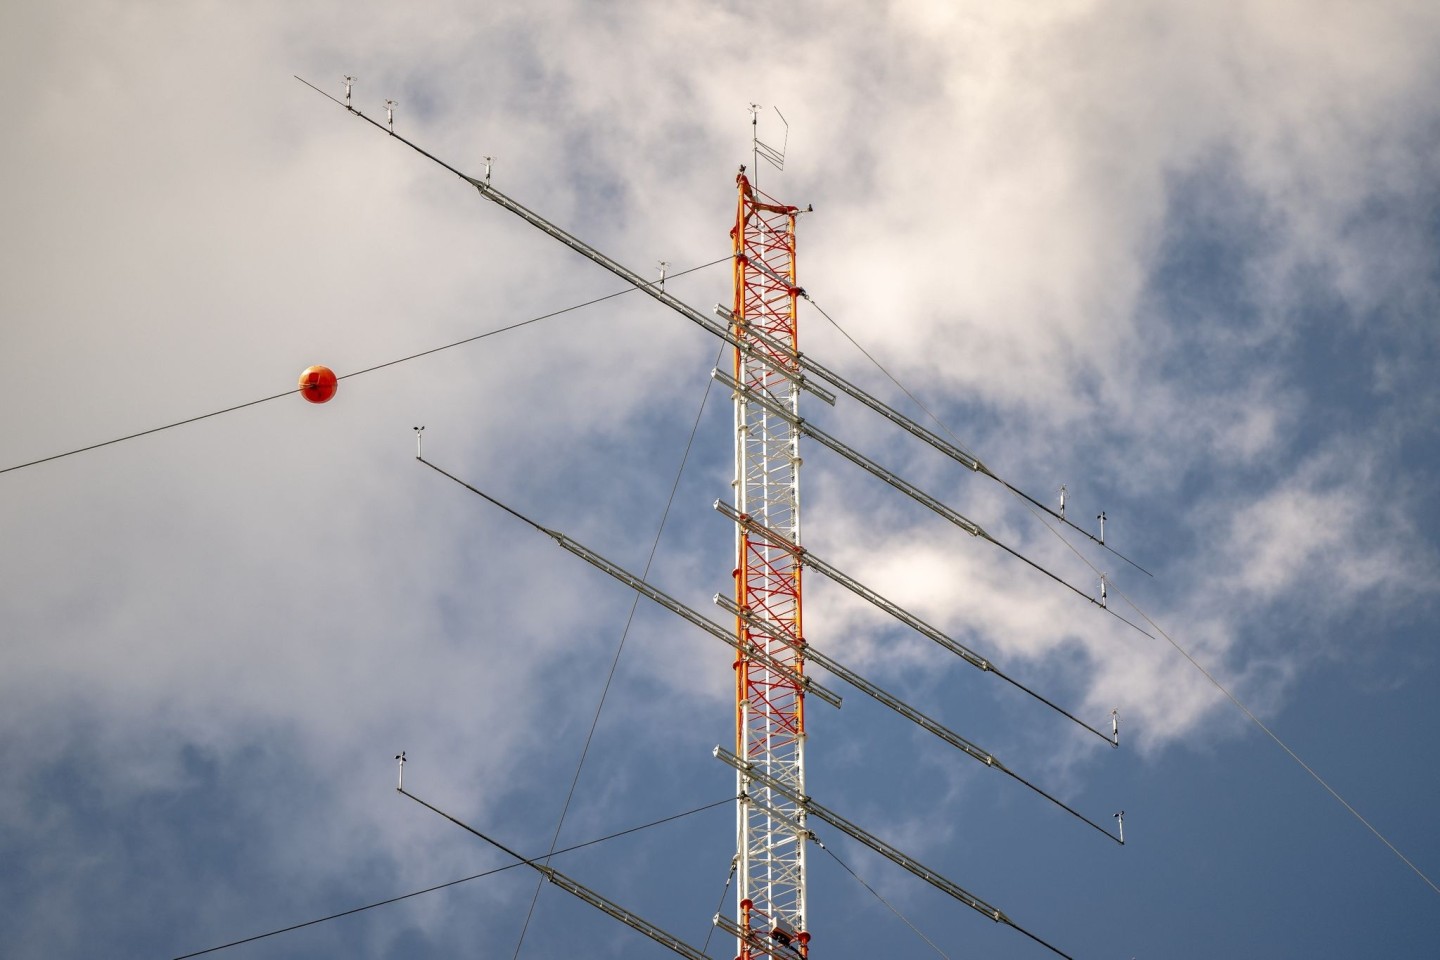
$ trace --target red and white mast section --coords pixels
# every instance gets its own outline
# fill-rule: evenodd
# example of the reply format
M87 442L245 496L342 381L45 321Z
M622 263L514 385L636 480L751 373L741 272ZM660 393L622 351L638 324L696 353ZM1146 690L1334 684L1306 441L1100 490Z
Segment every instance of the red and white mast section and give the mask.
M738 204L732 236L734 256L733 334L741 345L734 352L734 378L745 388L734 397L736 504L741 513L800 545L799 429L750 398L762 397L798 416L798 384L774 368L798 371L797 301L801 291L796 282L795 229L798 208L773 201L750 182L743 167L737 177ZM804 691L794 676L803 674L801 568L797 554L753 534L742 524L737 526L736 603L754 618L736 618L742 653L736 664L736 754L788 789L790 797L805 797L804 755L805 737ZM805 810L792 800L742 774L738 775L737 923L743 934L736 947L741 960L758 956L750 937L777 944L776 955L807 954ZM775 663L794 669L793 676L776 672Z

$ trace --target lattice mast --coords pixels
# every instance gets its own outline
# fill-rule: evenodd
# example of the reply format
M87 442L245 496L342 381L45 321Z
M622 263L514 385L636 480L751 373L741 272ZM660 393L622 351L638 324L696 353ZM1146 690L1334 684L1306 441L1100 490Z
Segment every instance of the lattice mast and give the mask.
M763 353L791 370L798 370L797 299L795 244L796 207L778 203L754 187L740 167L736 221L732 234L734 257L733 333L741 344L734 352L734 379L745 388L735 394L735 490L739 511L800 544L799 432L794 424L768 411L750 396L764 397L797 415L799 386L750 353ZM743 775L738 774L737 922L742 932L807 955L805 810L778 792ZM791 797L804 797L805 720L803 687L757 658L743 653L736 662L736 753L788 789ZM749 533L744 525L737 525L736 601L741 610L757 614L756 620L736 619L742 651L755 650L803 674L803 659L795 649L802 642L801 566L795 553ZM744 936L737 940L740 960L758 956ZM753 331L786 348L790 355L779 354Z

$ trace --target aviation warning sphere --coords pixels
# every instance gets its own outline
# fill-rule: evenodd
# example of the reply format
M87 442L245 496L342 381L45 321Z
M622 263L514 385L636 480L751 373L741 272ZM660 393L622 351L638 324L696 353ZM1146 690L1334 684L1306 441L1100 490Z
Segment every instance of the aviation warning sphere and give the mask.
M311 403L325 403L334 397L338 388L337 377L331 369L322 365L315 365L306 369L300 376L298 385L302 396Z

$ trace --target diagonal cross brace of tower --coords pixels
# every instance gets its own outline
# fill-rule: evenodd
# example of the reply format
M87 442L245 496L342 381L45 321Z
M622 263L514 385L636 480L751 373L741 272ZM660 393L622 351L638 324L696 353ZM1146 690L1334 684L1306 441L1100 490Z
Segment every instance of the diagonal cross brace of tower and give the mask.
M807 954L805 810L791 798L805 796L805 736L804 689L793 677L803 675L802 570L795 554L737 524L735 583L737 606L762 616L768 627L759 627L756 620L737 616L736 628L741 654L735 664L736 753L789 791L789 796L737 773L737 923L744 935L736 939L740 960L755 957L752 933ZM781 370L798 371L797 300L803 292L796 283L795 230L797 207L777 203L752 185L740 168L736 220L732 230L734 282L733 322L735 380L747 389L734 393L735 489L739 511L800 544L799 431L793 418L781 418L753 398L762 397L798 416L799 385ZM794 671L781 674L771 666L778 661Z

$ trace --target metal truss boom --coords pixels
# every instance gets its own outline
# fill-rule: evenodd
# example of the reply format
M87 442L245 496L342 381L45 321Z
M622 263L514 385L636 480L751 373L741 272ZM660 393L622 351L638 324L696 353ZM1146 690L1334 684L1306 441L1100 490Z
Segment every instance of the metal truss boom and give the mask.
M1018 925L999 909L968 892L952 881L891 845L806 796L790 795L790 799L813 815L840 830L951 897L998 923L1007 925L1067 960L1074 959ZM778 793L789 794L789 787L773 780L718 745L714 751L715 758L744 773Z
M714 960L701 951L552 867L528 859L475 828L409 792L402 786L397 788L398 792L453 823L507 855L539 872L545 879L579 899L593 906L688 960Z
M730 505L718 500L713 505L718 512L735 522L746 526L780 546L791 551L804 566L811 568L900 621L983 672L991 674L1013 686L1114 746L1118 746L1118 739L1108 736L1047 698L1022 684L1002 671L988 660L832 565L811 551L790 542L779 533L740 513Z
M954 747L973 759L1010 777L1033 792L1121 845L1124 841L1097 823L1009 768L988 751L960 735L811 645L803 644L804 654L810 661L835 675L853 687ZM751 633L768 636L780 634L779 628L751 611L738 608L727 598L716 596L715 603L734 614L749 626Z
M543 526L476 487L456 477L423 457L416 457L418 461L509 513L550 538L563 548L730 646L740 652L740 644L732 633L653 585L563 533ZM751 652L777 673L787 676L794 682L823 701L838 708L842 702L842 698L811 678L802 676L788 666L764 654Z
M812 439L900 491L972 536L988 541L999 548L1138 632L1152 639L1152 635L1104 603L1103 596L1097 599L990 534L977 524L936 498L800 417L772 399L756 393L719 369L712 371L712 377L734 391L746 393L750 399L776 417L788 420L796 431Z

